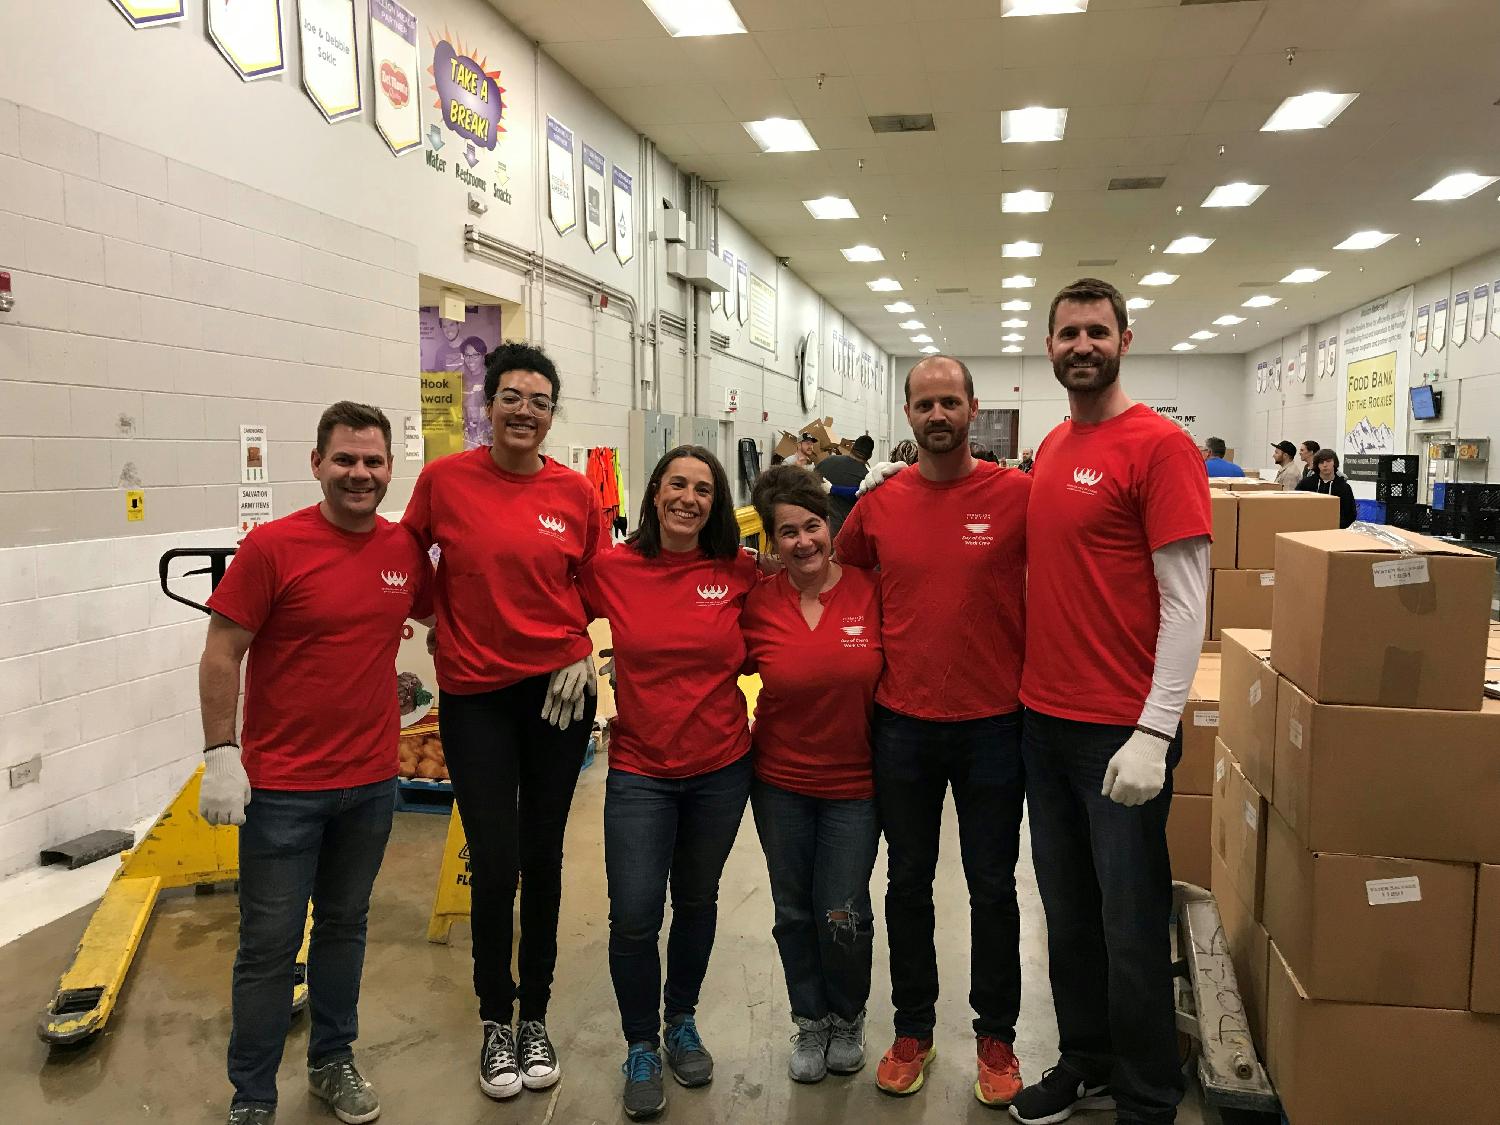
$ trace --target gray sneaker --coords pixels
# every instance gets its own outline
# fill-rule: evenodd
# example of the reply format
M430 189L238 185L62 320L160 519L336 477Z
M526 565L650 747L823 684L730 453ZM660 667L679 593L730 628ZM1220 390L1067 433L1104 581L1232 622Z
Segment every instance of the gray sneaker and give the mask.
M340 1121L353 1125L374 1121L381 1115L380 1103L374 1088L358 1071L352 1059L346 1058L308 1069L309 1086L314 1094L329 1104Z
M694 1017L690 1015L677 1015L668 1020L663 1036L666 1059L671 1068L675 1080L685 1087L699 1087L711 1082L713 1075L713 1058L704 1046L696 1028Z
M275 1125L276 1113L274 1107L240 1104L230 1106L227 1119L227 1125Z
M633 1120L642 1120L656 1117L666 1106L662 1072L662 1060L654 1046L646 1041L630 1044L627 1060L621 1068L625 1078L623 1105L626 1115Z
M864 1011L852 1020L846 1021L835 1015L830 1016L829 1038L826 1054L827 1070L837 1074L852 1074L862 1069L865 1063L864 1038Z
M826 1054L829 1043L829 1017L813 1020L793 1015L793 1020L798 1030L792 1038L793 1046L788 1068L790 1077L799 1083L814 1083L822 1080L828 1072Z

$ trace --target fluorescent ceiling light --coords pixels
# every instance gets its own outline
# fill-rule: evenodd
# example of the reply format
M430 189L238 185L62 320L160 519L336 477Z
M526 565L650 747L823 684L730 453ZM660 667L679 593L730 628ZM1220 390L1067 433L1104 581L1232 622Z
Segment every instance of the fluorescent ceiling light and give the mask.
M1237 316L1231 314L1227 314L1214 320L1212 323L1218 326L1233 326L1244 322L1246 318Z
M1199 236L1190 235L1177 238L1167 245L1163 252L1167 254L1195 254L1202 253L1212 245L1215 240L1211 238L1203 238Z
M1054 193L1024 189L1013 192L1002 192L1002 211L1006 213L1044 213L1051 208Z
M1175 352L1186 352L1196 349L1196 345L1188 342L1180 342L1173 345L1171 350Z
M896 314L908 314L914 312L914 306L905 301L898 301L894 303L885 305L885 311Z
M751 122L743 122L743 126L763 151L767 153L816 151L819 147L801 120L775 117Z
M1021 334L1012 332L1007 334L1002 337L1002 341L1008 343L1019 343L1024 341L1025 337Z
M1248 206L1257 200L1266 189L1267 185L1234 182L1215 187L1200 206L1216 208Z
M1419 195L1414 197L1414 201L1447 201L1464 199L1495 182L1500 177L1484 176L1469 172L1462 172L1447 176Z
M900 282L894 278L886 277L881 277L867 282L867 287L873 291L880 292L899 291L903 288Z
M1033 287L1036 283L1036 278L1018 274L1002 279L1002 288L1011 289Z
M849 199L840 197L826 196L818 199L803 201L804 205L814 218L823 220L854 219L860 217Z
M925 328L925 324L919 320L911 319L898 324L900 328L907 331L917 331Z
M1206 330L1200 330L1191 334L1189 338L1192 340L1204 341L1215 338L1220 334Z
M1280 301L1279 297L1264 295L1256 295L1243 302L1242 307L1253 308L1261 308L1273 306Z
M1286 98L1261 127L1261 131L1288 131L1321 128L1325 127L1338 117L1358 95L1321 92L1311 92Z
M876 247L861 244L840 250L847 261L854 262L877 262L885 260L882 252Z
M1028 258L1041 256L1042 250L1042 244L1028 241L1018 241L1002 245L1002 256L1009 258Z
M1025 319L1011 318L1001 322L1001 327L1009 329L1020 328L1026 328L1028 323Z
M1140 284L1151 286L1163 286L1172 284L1178 279L1179 275L1157 271L1148 274L1140 279Z
M1300 268L1293 271L1281 279L1281 283L1302 284L1314 282L1326 276L1329 272L1312 268Z
M746 33L746 28L729 0L645 0L646 5L671 36L676 37L709 36Z
M1337 250L1365 250L1378 247L1397 236L1392 233L1369 230L1354 233L1340 243L1333 247Z
M1058 14L1082 13L1087 11L1089 0L1002 0L1001 17L1019 17Z
M1020 299L1012 299L1000 304L1001 311L1013 312L1029 311L1031 307L1030 301Z
M917 334L910 337L911 342L921 344L931 344L933 339L929 334Z
M938 354L940 350L936 347L928 344L920 349L921 353L929 355Z
M1002 143L1059 141L1063 138L1068 110L1064 108L1029 107L1021 109L1002 111L1001 134Z
M1002 353L1007 354L1018 354L1023 351L1022 347L1010 343L1001 349Z
M1133 297L1126 301L1126 306L1128 310L1142 310L1151 307L1155 300L1141 297Z

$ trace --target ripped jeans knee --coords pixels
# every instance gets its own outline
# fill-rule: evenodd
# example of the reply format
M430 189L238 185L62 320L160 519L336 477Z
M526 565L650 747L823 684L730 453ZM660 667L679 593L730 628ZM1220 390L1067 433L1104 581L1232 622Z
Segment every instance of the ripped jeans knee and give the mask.
M859 910L853 900L848 900L841 906L826 910L823 915L823 924L832 943L837 948L853 951L862 943L870 943L873 933L873 925L868 913Z

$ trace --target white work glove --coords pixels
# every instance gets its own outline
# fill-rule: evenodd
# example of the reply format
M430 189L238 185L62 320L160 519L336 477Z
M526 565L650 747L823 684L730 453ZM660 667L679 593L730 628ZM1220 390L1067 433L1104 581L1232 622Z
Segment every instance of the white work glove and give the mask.
M826 494L832 494L833 484L828 478L819 478L821 487Z
M242 825L245 821L245 809L251 798L251 786L241 760L240 748L231 744L208 750L204 755L205 767L200 787L200 814L211 825Z
M1170 743L1158 735L1136 730L1113 756L1107 766L1101 793L1117 803L1130 807L1141 805L1156 797L1164 786L1167 754Z
M584 693L593 694L597 692L596 675L591 656L586 655L578 661L552 672L544 701L542 717L560 730L566 730L572 721L582 719L585 707Z
M866 476L857 489L857 495L863 495L879 486L892 476L909 467L905 462L878 462L870 466Z

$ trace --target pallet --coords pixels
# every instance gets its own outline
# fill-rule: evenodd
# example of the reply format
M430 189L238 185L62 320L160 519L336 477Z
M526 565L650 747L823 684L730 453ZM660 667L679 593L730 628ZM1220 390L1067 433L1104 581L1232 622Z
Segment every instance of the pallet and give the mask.
M453 792L451 782L444 780L434 780L414 778L397 778L396 808L397 812L414 812L444 815L449 815L453 802Z

